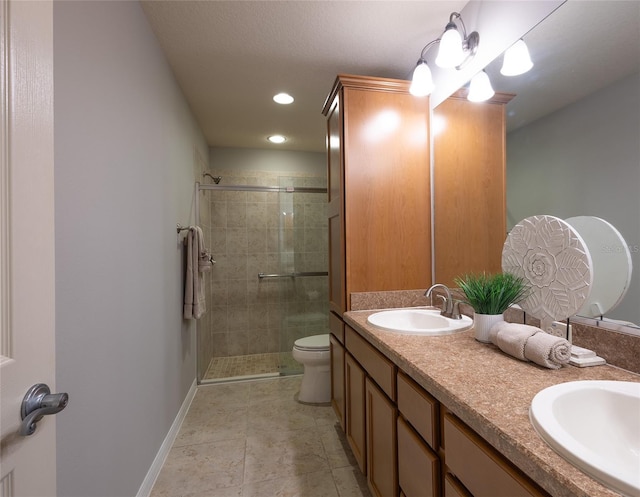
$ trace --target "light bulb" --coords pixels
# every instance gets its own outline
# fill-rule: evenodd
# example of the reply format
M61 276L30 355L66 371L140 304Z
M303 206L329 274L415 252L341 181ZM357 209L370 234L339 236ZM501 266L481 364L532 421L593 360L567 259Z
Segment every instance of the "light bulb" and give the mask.
M294 98L290 95L286 93L279 93L273 97L273 100L277 103L285 105L290 104L294 101Z
M454 23L449 23L441 39L438 53L435 62L439 67L446 68L452 68L458 66L464 59L464 54L462 46L462 39Z
M434 86L431 72L426 62L422 59L421 59L414 70L412 78L412 82L409 90L412 95L420 97L429 95L434 90Z
M505 51L503 61L502 67L500 71L502 75L509 76L514 76L522 74L530 70L533 66L528 49L524 41L521 39Z
M284 143L286 140L286 138L284 136L280 135L272 135L268 137L268 139L271 143L278 144Z
M495 93L488 76L484 70L475 75L471 80L467 100L474 102L481 102L490 99Z

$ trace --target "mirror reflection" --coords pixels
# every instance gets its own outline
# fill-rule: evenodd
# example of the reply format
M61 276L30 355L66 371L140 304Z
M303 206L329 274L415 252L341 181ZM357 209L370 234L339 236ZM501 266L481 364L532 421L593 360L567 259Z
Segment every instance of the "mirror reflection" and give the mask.
M525 36L534 65L532 70L522 75L508 78L500 74L501 56L486 68L496 91L515 93L516 97L507 105L507 231L520 220L533 215L546 214L565 219L577 216L595 216L604 219L617 228L625 239L635 269L626 297L606 318L640 324L640 219L640 76L640 2L581 2L569 0ZM620 253L624 247L602 245L597 248L603 255Z

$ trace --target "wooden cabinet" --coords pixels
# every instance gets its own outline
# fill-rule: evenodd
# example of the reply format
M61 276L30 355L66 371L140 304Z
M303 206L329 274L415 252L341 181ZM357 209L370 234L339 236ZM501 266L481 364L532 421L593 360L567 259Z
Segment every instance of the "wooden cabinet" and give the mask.
M443 420L443 435L445 446L444 452L445 462L451 481L458 480L470 494L476 497L539 497L549 495L518 470L503 456L462 422L450 413L445 413ZM455 479L451 479L451 475L455 475Z
M346 437L355 458L361 471L366 475L366 447L365 414L365 372L348 352L345 356L345 386L346 416L345 431Z
M414 97L408 92L410 81L343 75L339 74L322 111L327 118L329 261L329 281L330 309L339 315L350 309L349 295L354 292L398 290L427 288L431 285L430 170L429 99Z
M397 436L398 470L399 485L405 497L439 497L440 466L437 454L429 447L412 427L400 416L397 422Z
M330 349L331 371L331 404L343 430L345 429L345 353L344 348L333 334L330 334Z
M397 401L399 414L397 425L398 472L400 489L408 497L435 497L440 495L440 461L437 453L439 445L439 402L429 394L403 372L398 371L397 378Z
M503 244L506 237L506 150L505 105L514 96L510 94L497 94L488 102L478 103L467 101L465 91L460 91L440 104L434 111L434 122L439 122L439 131L434 134L434 168L432 181L434 185L434 250L435 268L434 281L455 287L454 278L467 273L488 271L492 273L501 271L501 257Z
M367 477L368 485L373 495L379 497L396 497L398 493L396 434L397 407L395 403L396 381L396 366L349 326L345 326L345 361L346 437L360 468Z
M367 376L365 389L366 399L366 432L367 454L367 477L368 485L374 497L398 497L397 455L396 448L396 425L397 411L395 405L371 379Z

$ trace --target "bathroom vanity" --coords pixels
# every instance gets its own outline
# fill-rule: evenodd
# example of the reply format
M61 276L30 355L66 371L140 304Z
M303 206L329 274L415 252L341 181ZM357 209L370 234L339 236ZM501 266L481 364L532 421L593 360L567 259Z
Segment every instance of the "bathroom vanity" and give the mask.
M541 390L554 384L577 380L596 379L640 382L640 376L608 365L582 369L570 366L557 370L548 370L507 356L493 346L479 343L473 337L473 330L446 336L431 337L395 334L368 325L367 318L373 311L351 311L344 314L344 321L334 318L331 325L333 403L360 469L367 475L368 485L374 495L387 497L464 496L618 496L560 457L540 439L530 423L528 412L532 398Z

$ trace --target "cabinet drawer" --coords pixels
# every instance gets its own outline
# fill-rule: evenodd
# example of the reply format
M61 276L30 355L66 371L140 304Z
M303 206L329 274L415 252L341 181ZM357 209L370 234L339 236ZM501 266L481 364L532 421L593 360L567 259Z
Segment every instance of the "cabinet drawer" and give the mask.
M338 340L342 344L344 344L344 329L345 325L341 318L332 312L329 312L329 327L330 331Z
M453 477L448 472L445 476L444 487L444 497L474 497Z
M437 450L439 429L437 422L439 418L438 409L438 402L421 387L404 373L398 371L397 382L397 401L399 410L405 418L429 445L432 449Z
M395 365L365 340L354 330L345 324L345 340L346 348L362 366L370 376L386 394L390 398L394 401L396 400L395 377Z
M539 497L549 495L540 488L517 469L504 457L463 423L448 412L444 417L443 423L444 429L445 463L448 468L475 497L507 497L534 496Z
M407 497L439 497L439 458L422 440L403 418L398 417L397 435L398 453L398 466L399 484L402 491Z

